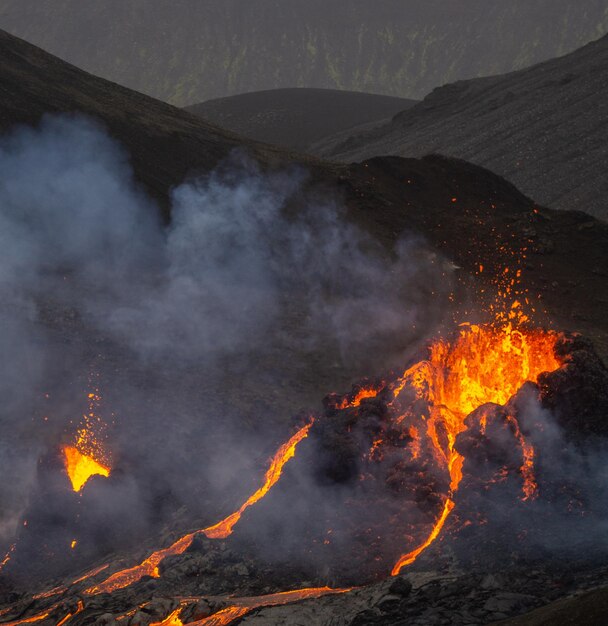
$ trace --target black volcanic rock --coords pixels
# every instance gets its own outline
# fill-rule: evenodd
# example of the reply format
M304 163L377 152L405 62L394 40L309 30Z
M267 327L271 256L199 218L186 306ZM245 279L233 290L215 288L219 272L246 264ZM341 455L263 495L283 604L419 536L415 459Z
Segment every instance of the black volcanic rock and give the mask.
M448 270L463 287L470 286L480 264L484 265L484 273L473 280L488 287L506 265L520 264L524 270L521 286L536 298L542 297L545 308L558 327L579 331L592 338L601 356L608 354L605 311L608 288L608 226L581 213L538 209L534 203L501 177L467 162L432 156L421 160L392 157L377 158L356 166L332 165L298 156L299 161L310 171L309 184L323 197L337 198L346 205L350 219L390 250L404 233L420 235L455 266ZM265 167L284 167L294 161L291 154L252 142L216 128L193 115L88 74L0 30L0 132L19 124L36 124L45 113L79 112L100 120L128 151L137 179L160 204L169 220L169 191L190 175L208 171L236 147L244 147ZM343 385L364 371L342 379ZM525 260L521 250L528 249Z
M388 124L345 139L344 134L321 143L312 149L317 154L343 161L356 161L379 155L419 156L436 152L468 160L488 168L507 178L536 201L554 208L579 210L608 219L608 182L604 174L608 141L608 38L606 36L566 56L505 75L457 82L435 90L416 106L397 116Z
M563 336L557 346L557 355L565 360L564 366L557 371L541 375L539 382L542 390L542 404L554 413L566 431L576 436L608 436L608 370L596 353L591 342L578 335Z

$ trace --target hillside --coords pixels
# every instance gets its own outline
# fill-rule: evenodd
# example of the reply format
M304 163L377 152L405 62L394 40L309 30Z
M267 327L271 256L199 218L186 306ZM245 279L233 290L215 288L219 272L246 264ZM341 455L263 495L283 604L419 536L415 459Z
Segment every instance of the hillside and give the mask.
M84 72L5 32L0 30L0 131L4 132L16 124L37 124L44 114L83 112L94 117L103 123L114 137L118 138L128 151L136 175L155 199L166 205L168 188L179 183L191 172L199 170L208 171L233 148L248 142L227 132L214 127L194 115ZM259 150L250 146L264 160L272 155L272 149Z
M255 140L304 152L313 144L335 133L353 131L355 127L373 122L387 121L396 114L413 106L414 101L399 98L354 92L323 89L285 89L256 92L212 100L188 107L187 110L221 127Z
M252 0L246 3L239 0L66 0L0 0L0 27L90 72L180 106L241 93L288 87L309 87L358 91L418 99L437 86L460 79L497 74L521 68L569 52L608 31L608 6L605 0L586 0L582 3L571 0L426 0L329 0Z
M192 114L88 74L15 37L0 31L0 129L4 132L16 124L37 124L45 113L82 112L102 122L128 152L137 179L160 204L168 220L170 190L195 173L209 171L236 147L244 146L266 167L279 168L293 162L293 154L250 142L212 126ZM381 158L353 166L326 163L301 156L297 159L311 171L310 185L329 185L348 206L350 218L390 249L404 230L420 233L450 259L474 276L479 261L489 269L475 280L492 281L491 267L498 268L493 240L501 233L510 238L514 220L522 229L513 243L525 247L529 230L520 220L535 204L506 181L491 172L465 162L437 157L418 159ZM607 278L608 227L577 212L557 212L546 209L547 220L535 218L534 237L549 249L525 272L530 289L541 292L551 315L568 327L591 333L605 346L604 285ZM472 249L481 258L471 258Z
M436 152L468 160L488 168L505 177L538 202L555 208L581 210L604 219L608 219L608 181L603 173L608 154L608 38L606 36L566 56L520 71L500 76L458 82L435 90L420 103L381 127L345 139L345 133L313 148L319 155L344 161L358 161L377 155L416 156Z

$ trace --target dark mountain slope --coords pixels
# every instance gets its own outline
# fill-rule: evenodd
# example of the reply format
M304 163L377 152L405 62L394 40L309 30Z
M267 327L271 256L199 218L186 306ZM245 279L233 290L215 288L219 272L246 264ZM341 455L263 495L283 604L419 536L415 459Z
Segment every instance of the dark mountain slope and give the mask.
M15 124L37 124L44 113L71 112L83 112L102 121L113 136L119 139L129 152L136 175L156 199L166 202L168 188L182 181L187 174L198 169L209 170L233 148L248 142L212 126L194 115L89 74L56 58L26 42L0 31L0 131L4 132ZM263 149L250 146L262 159L271 158L273 149Z
M608 31L607 0L457 0L306 0L103 0L0 0L0 27L37 45L86 70L180 106L245 92L288 87L306 87L344 89L419 99L435 87L455 80L512 71L573 50Z
M217 125L252 139L305 152L310 145L336 133L372 122L379 122L413 106L415 101L371 94L323 89L301 89L285 89L256 92L212 100L188 107L187 110Z
M557 208L581 210L608 219L608 180L605 175L605 165L608 155L608 37L604 37L569 55L507 75L454 83L434 91L422 102L382 127L344 141L343 135L316 147L318 154L346 161L359 160L382 154L413 156L436 152L466 159L489 168L507 178L540 203Z

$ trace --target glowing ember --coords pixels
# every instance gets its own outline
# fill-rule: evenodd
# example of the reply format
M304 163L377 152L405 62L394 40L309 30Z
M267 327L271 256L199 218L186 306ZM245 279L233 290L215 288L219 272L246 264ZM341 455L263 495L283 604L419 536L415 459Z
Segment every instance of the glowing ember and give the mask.
M514 327L510 321L502 325L464 325L454 342L439 340L430 347L429 360L413 365L392 389L396 402L404 387L409 386L415 389L419 398L427 402L429 413L427 417L427 435L432 444L438 459L446 466L450 477L450 493L447 497L443 511L425 542L416 549L400 557L393 569L393 576L405 566L412 563L436 538L454 506L452 497L460 484L464 459L454 448L457 435L466 429L465 418L475 409L487 403L505 404L528 381L536 382L540 373L553 371L561 366L553 351L557 336L554 332ZM533 464L534 448L525 441L516 419L511 417L510 422L523 451L524 463L521 469L525 499L532 497L536 489ZM518 314L518 302L512 310L518 321L526 320Z
M284 444L279 449L271 461L270 466L265 476L265 481L262 487L249 497L245 503L235 512L215 525L204 529L203 533L209 538L215 539L220 538L224 538L230 535L234 526L239 520L243 512L250 506L254 504L264 497L276 483L280 477L284 466L289 460L295 456L295 451L297 446L307 435L314 421L303 427Z
M80 492L84 486L93 475L100 475L106 477L110 476L110 468L103 465L91 457L81 453L76 447L70 446L64 446L63 451L65 468L73 488L74 492Z

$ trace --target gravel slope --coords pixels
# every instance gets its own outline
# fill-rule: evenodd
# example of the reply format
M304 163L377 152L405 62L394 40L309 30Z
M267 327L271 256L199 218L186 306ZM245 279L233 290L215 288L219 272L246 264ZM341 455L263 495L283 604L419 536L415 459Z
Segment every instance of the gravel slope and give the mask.
M500 76L459 82L437 89L420 103L383 126L345 140L343 135L315 146L315 153L342 161L358 161L377 155L418 156L435 152L465 159L488 168L505 177L538 202L555 208L581 210L604 219L608 218L608 180L605 175L608 141L608 37L604 37L571 54L524 70Z

